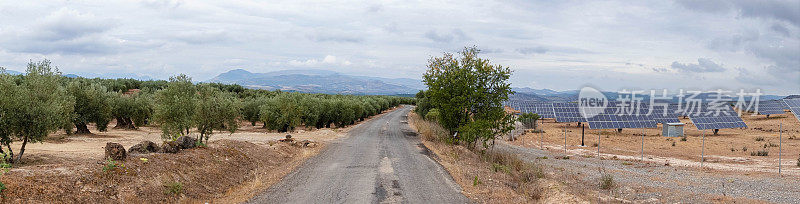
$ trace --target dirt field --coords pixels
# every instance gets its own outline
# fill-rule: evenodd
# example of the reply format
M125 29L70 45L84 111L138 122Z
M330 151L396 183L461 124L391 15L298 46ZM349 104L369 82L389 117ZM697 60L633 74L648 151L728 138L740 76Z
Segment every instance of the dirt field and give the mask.
M746 113L743 117L748 129L720 129L718 136L709 131L705 132L705 155L706 162L703 167L724 171L731 170L741 172L765 172L778 173L779 123L783 123L782 164L782 173L790 175L800 175L800 168L797 164L800 153L800 122L790 113L778 115L772 115L768 118L762 115L752 116ZM540 124L546 133L527 133L510 144L534 148L540 148L540 138L543 142L544 148L556 153L564 151L564 127L567 132L566 144L569 154L597 155L598 134L600 134L600 151L604 157L615 157L625 160L639 160L642 146L642 129L624 129L621 134L613 130L591 130L586 127L584 142L585 146L581 147L581 128L575 123L555 123L553 119L546 119ZM689 119L680 119L685 125L684 130L688 141L683 141L679 138L661 136L661 126L657 129L644 129L644 158L646 162L665 164L676 166L700 167L702 141L702 132L697 130ZM768 156L750 156L755 151L765 151L769 152Z
M107 163L104 159L104 147L107 142L117 142L128 148L144 140L161 143L160 130L154 127L142 127L138 130L123 130L109 128L109 132L99 132L93 127L89 128L95 134L83 135L67 135L62 132L50 135L43 143L28 143L22 163L14 164L14 168L0 178L7 188L3 193L3 203L98 203L119 202L170 203L200 203L204 202L237 203L246 201L278 181L310 157L317 154L327 142L344 137L353 126L337 129L301 130L290 133L297 141L307 139L317 142L319 146L302 148L279 142L287 133L271 133L257 126L243 123L239 131L233 134L224 133L212 135L208 147L183 150L176 154L159 153L131 155L116 169L109 171L102 170ZM179 183L180 189L178 193L169 193L169 189L175 189ZM19 141L13 147L18 150Z

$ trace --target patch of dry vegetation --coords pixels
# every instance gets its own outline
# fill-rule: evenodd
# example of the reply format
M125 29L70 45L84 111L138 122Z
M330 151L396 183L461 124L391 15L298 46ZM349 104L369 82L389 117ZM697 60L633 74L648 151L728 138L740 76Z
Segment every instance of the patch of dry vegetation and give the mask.
M210 142L208 147L185 150L175 154L159 154L137 155L111 165L106 162L85 163L55 168L26 168L14 169L1 179L9 188L3 192L3 201L11 203L105 203L128 202L148 203L205 202L211 201L242 202L252 197L254 193L261 192L295 168L316 149L304 149L281 143L271 146L264 146L242 141L220 140Z
M461 187L465 195L475 201L482 203L571 203L582 202L577 198L564 191L560 183L550 179L546 178L546 174L539 164L524 161L512 154L499 151L487 151L483 153L472 151L463 146L448 144L449 136L446 130L434 122L423 120L412 111L408 116L409 122L420 134L424 144L435 154L435 158L440 162Z

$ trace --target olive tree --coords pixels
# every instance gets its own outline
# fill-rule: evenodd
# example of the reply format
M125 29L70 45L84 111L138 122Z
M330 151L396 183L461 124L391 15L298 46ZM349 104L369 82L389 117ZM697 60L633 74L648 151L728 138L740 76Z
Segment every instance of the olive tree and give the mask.
M210 85L204 85L200 86L194 113L194 122L200 134L198 140L198 141L202 141L204 137L207 143L211 133L212 135L214 130L226 130L232 133L238 129L239 125L237 118L240 116L240 108L239 100L230 92L224 92Z
M242 115L243 119L250 122L252 126L256 126L256 122L260 121L260 107L265 103L267 98L265 97L252 97L244 99L244 101L242 107Z
M295 98L287 94L283 94L266 100L266 103L261 106L260 116L262 121L266 124L267 128L271 130L277 130L281 132L293 131L298 126L302 123L302 110Z
M125 94L117 94L111 97L112 116L117 120L116 128L131 129L135 129L139 126L143 126L147 124L147 120L153 115L153 103L151 94L140 92L139 93Z
M73 122L77 130L76 133L81 134L91 134L90 130L87 128L87 124L91 123L95 123L99 131L106 131L108 123L109 123L112 117L112 111L110 101L111 97L104 86L97 83L91 83L79 81L73 81L67 85L67 90L75 99Z
M14 81L6 74L0 75L0 93L1 100L0 126L4 129L0 131L0 140L7 148L8 152L2 151L3 154L8 154L10 159L15 157L10 145L15 139L22 142L18 156L15 161L20 161L24 154L27 143L32 142L40 142L49 134L65 126L72 123L75 100L61 85L59 79L61 74L56 67L52 67L49 59L38 62L30 62L27 67L25 77L18 83Z
M155 105L153 117L154 121L159 124L162 131L162 138L168 140L174 140L181 136L189 134L190 128L194 126L194 113L196 105L196 87L188 76L182 74L171 78L165 88L157 92L154 99Z

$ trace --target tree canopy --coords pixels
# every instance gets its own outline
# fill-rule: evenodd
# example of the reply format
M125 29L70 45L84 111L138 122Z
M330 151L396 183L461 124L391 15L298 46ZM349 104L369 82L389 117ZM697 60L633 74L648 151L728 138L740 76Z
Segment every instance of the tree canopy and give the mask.
M425 96L422 100L426 103L430 103L428 108L436 108L439 113L439 123L452 133L460 133L456 139L465 142L471 147L478 141L482 141L485 147L488 140L493 140L495 135L505 134L512 129L512 118L504 112L502 102L508 99L509 94L513 93L508 82L511 72L510 68L491 64L489 60L477 57L480 51L474 47L466 47L455 56L450 53L446 53L441 57L432 57L428 62L428 69L422 78L429 90L417 95Z

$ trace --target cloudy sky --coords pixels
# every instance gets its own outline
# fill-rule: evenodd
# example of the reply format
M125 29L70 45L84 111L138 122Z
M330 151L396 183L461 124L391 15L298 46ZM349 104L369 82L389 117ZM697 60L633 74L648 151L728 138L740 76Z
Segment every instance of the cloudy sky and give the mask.
M265 72L290 69L324 69L350 74L398 78L421 78L428 58L474 45L483 50L482 56L513 69L512 84L517 87L546 88L557 90L572 90L588 84L605 90L636 89L760 89L769 94L800 94L800 1L721 1L711 0L689 1L473 1L469 0L451 1L210 1L14 1L0 0L0 67L23 72L25 63L48 58L65 73L76 73L86 76L148 76L162 80L179 73L186 73L199 82L231 69L241 68L254 72Z

